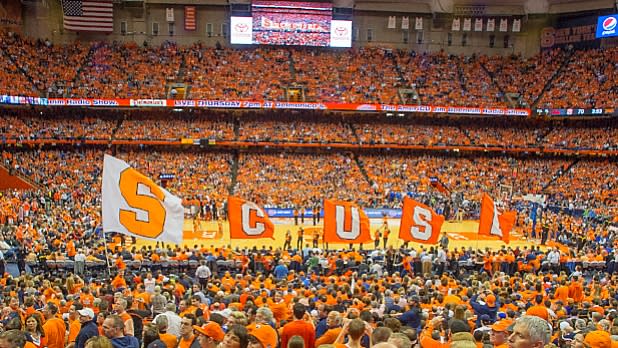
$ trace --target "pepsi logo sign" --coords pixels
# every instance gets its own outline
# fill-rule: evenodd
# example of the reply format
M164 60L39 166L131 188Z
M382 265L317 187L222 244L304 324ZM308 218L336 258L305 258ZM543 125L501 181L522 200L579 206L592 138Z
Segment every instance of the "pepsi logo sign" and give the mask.
M605 31L610 31L615 29L617 25L618 21L615 17L608 17L602 22L602 26Z

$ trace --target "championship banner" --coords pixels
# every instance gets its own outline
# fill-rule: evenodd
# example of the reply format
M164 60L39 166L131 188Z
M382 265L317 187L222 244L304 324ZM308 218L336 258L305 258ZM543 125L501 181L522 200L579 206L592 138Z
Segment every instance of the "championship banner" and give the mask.
M493 18L491 18L487 20L487 24L486 29L487 32L494 32L495 30L495 19Z
M500 212L495 203L486 193L483 193L481 204L481 208L478 234L488 236L496 236L508 244L510 240L510 232L515 224L516 216L516 212L512 211L506 212Z
M102 219L104 232L115 232L139 238L181 244L183 239L184 210L181 199L173 195L136 170L132 168L125 162L109 155L104 155L102 194Z
M421 17L416 17L415 24L415 30L423 30L423 18Z
M521 30L521 19L516 19L514 20L513 21L512 28L512 32L520 32Z
M444 216L436 214L431 208L408 197L404 198L399 234L399 238L403 240L408 241L426 244L437 244L440 235L441 227L445 220Z
M459 18L455 18L457 19L453 19L452 26L452 31L459 31L461 23Z
M503 18L501 20L500 18L499 31L502 32L507 32L508 30L508 20Z
M185 11L184 15L185 23L185 30L188 31L192 31L196 30L197 25L196 22L196 7L194 6L185 6Z
M481 32L483 27L483 19L479 18L476 18L475 20L474 27L474 31L477 32Z
M472 19L470 18L464 18L463 27L463 31L471 31L471 27Z
M406 30L410 29L409 28L409 17L405 16L406 17L402 17L402 20L401 29Z
M256 204L237 197L228 196L228 214L230 233L230 239L249 239L270 238L274 239L274 225L269 218L265 211Z
M360 244L372 241L370 230L370 223L368 218L359 206L353 203L341 201L329 200L324 200L324 242L329 243L355 243Z

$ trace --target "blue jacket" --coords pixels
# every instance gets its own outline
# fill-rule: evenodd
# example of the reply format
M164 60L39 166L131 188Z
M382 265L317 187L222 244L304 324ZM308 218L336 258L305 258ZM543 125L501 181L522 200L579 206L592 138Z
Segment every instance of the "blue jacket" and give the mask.
M496 321L497 313L501 305L499 300L496 296L496 302L494 307L490 307L485 304L480 304L477 300L478 295L474 295L470 300L470 303L473 308L476 315L477 315L476 326L481 328L481 322L480 318L483 314L487 314L494 323Z
M98 327L94 321L90 321L81 327L81 328L76 338L75 345L76 348L84 348L87 340L92 337L99 336Z
M115 348L140 348L140 345L138 339L132 336L122 336L124 337L119 337L111 339L112 346Z

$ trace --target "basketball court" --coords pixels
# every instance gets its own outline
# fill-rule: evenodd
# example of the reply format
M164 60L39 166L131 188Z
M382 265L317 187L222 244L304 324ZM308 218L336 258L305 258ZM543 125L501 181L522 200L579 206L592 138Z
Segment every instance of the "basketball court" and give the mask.
M201 221L196 232L194 226L193 220L186 219L184 225L184 241L183 246L193 247L195 245L202 245L219 247L230 245L234 248L251 248L255 246L259 248L263 246L277 248L283 247L287 230L292 231L292 247L296 246L296 232L301 225L306 232L304 242L311 245L310 232L313 228L322 228L322 222L315 227L310 219L305 219L305 224L294 225L293 219L271 219L275 225L274 239L230 239L229 226L227 221L222 222L222 233L219 232L219 224L214 221ZM478 221L446 221L442 226L442 232L446 232L450 239L449 248L489 248L497 251L507 244L494 237L478 236ZM400 219L389 219L388 224L391 231L387 246L399 247L403 242L398 237ZM511 240L508 246L519 247L538 245L533 241L524 240L522 233L516 228L511 233ZM382 225L383 219L371 219L371 229L372 233ZM329 249L346 248L348 244L339 244L329 243ZM153 242L138 240L137 246L153 244ZM373 249L375 244L371 243L362 244L364 249ZM419 248L422 244L409 243L411 247ZM424 243L425 248L431 246ZM379 247L383 246L382 239Z

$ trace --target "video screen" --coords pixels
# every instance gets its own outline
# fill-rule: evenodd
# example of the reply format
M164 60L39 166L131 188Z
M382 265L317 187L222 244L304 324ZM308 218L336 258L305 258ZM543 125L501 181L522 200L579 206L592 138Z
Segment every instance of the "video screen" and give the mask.
M319 46L330 46L330 30L332 15L332 4L328 3L297 2L285 1L253 0L252 5L253 27L253 41L257 44Z
M252 17L231 17L231 44L240 44L283 45L337 47L351 47L351 21L332 20L333 7L332 3L320 2L287 1L267 0L253 0L251 7Z

